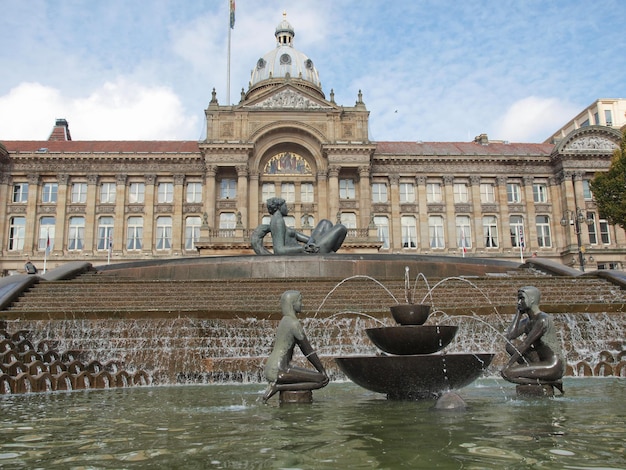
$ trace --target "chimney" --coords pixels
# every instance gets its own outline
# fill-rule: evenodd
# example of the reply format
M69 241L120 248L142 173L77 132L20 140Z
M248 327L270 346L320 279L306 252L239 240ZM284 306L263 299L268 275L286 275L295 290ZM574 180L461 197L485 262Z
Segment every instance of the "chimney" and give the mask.
M483 145L488 145L489 143L488 135L484 133L477 136L475 137L474 142Z
M70 135L68 123L66 119L56 119L55 125L49 137L48 141L70 141L72 140Z

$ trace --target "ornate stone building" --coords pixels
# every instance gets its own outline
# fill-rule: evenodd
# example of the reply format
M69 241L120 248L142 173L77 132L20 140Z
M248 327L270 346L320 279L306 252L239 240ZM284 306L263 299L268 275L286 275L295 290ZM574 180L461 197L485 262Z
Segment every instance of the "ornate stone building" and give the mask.
M595 124L575 129L555 143L496 143L483 134L471 142L372 142L368 135L369 113L359 90L354 107L336 104L333 91L324 95L315 63L293 46L294 30L285 19L276 28L276 47L255 63L248 90L242 90L239 104L220 106L214 90L206 112L207 132L204 141L72 141L66 120L58 120L48 141L5 141L0 144L0 267L6 272L21 271L28 256L42 269L45 260L49 269L71 260L88 260L96 264L159 258L252 253L248 234L268 217L264 201L277 195L289 201L289 223L305 233L323 218L344 223L350 231L341 251L448 255L516 259L536 255L577 267L621 269L626 257L626 238L623 230L607 223L597 211L588 184L596 172L609 168L611 156L621 139L620 130Z

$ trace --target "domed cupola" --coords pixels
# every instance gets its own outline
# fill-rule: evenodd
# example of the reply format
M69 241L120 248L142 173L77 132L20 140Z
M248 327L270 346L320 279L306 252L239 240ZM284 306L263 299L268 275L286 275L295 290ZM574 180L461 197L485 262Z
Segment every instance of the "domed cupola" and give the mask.
M306 55L294 48L293 43L295 32L292 26L286 19L286 13L283 13L283 19L276 28L275 35L277 41L276 48L269 52L259 59L251 73L251 78L246 98L249 99L262 90L282 85L288 80L296 86L312 90L324 98L318 72L313 63Z

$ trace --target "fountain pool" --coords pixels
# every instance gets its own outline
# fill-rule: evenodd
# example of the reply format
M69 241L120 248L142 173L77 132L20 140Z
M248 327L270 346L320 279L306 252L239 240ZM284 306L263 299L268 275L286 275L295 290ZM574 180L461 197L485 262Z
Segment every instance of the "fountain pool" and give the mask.
M61 469L148 468L293 468L320 469L355 468L371 469L494 468L520 469L529 468L609 469L626 468L626 410L622 404L626 392L626 380L622 378L565 378L566 395L551 399L521 399L516 397L514 386L500 379L482 378L460 391L469 408L461 412L434 411L434 401L387 401L383 395L367 391L351 383L334 383L316 392L311 405L263 405L261 400L265 384L168 386L0 396L0 467Z

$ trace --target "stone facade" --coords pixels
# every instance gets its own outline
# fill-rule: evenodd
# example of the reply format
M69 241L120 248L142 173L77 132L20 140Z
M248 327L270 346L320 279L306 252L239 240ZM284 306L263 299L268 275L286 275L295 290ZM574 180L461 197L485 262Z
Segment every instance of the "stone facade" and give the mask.
M588 184L596 172L608 169L614 149L618 148L622 135L617 128L591 125L575 129L556 143L496 143L483 134L471 142L372 142L368 135L369 114L360 91L353 107L335 104L333 91L327 99L319 83L304 76L267 74L251 84L237 105L220 106L214 91L206 113L206 139L199 141L73 141L66 120L58 120L49 141L4 141L0 147L0 268L6 272L21 271L28 256L41 268L45 260L49 269L68 261L87 260L95 264L161 258L252 253L248 234L268 217L264 201L274 195L288 200L292 225L305 233L323 218L344 223L350 229L342 252L441 254L518 260L529 256L546 257L578 268L582 259L587 268L621 269L626 259L626 237L623 230L604 221L595 206ZM302 69L315 70L310 59L294 50L293 56L280 55L277 61L302 60ZM283 27L280 34L289 36L292 31Z

